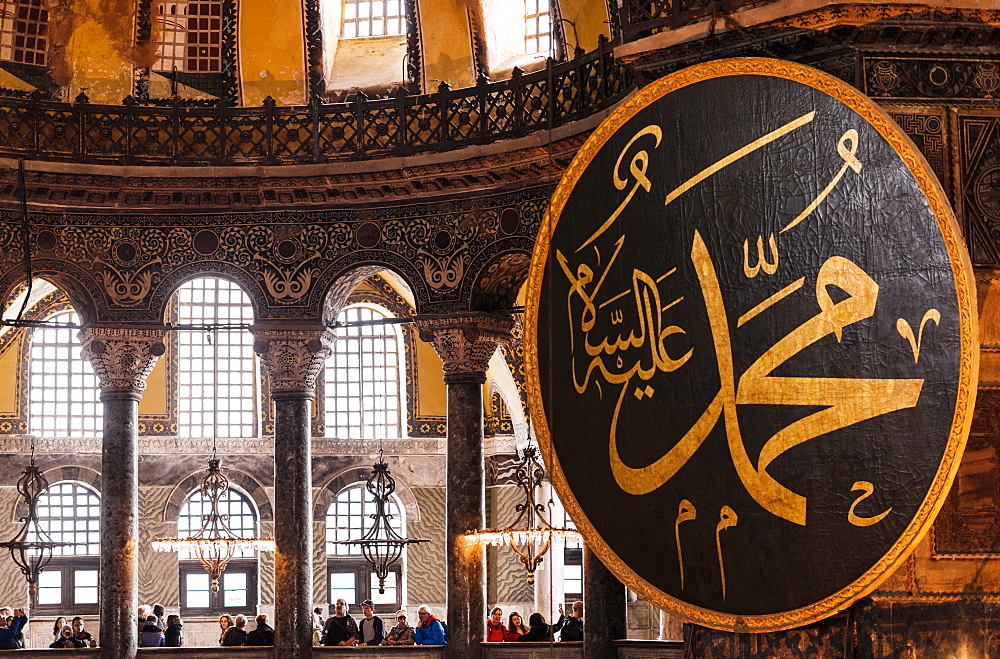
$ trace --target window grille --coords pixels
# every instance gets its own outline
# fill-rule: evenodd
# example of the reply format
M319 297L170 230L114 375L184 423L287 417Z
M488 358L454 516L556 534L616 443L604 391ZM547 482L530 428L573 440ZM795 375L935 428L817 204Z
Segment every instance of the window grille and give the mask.
M100 500L97 494L79 483L64 481L51 485L38 499L38 516L40 528L48 534L52 541L59 542L76 543L68 546L53 548L53 556L75 556L100 555Z
M221 72L222 20L222 0L176 0L168 2L158 2L156 8L153 39L158 43L158 59L153 69L161 72L216 73Z
M43 0L3 0L0 4L0 60L42 66L47 64L48 30L48 14Z
M551 48L551 28L550 5L549 0L525 0L525 53L541 53L548 52Z
M38 591L32 600L37 613L60 613L70 610L80 613L95 613L98 605L98 583L100 544L100 500L98 494L80 483L64 481L52 484L39 498L37 508L40 528L48 533L50 540L75 544L53 548L53 559L39 575ZM29 535L29 541L38 539Z
M402 4L402 0L343 0L342 37L349 38L400 35L405 34L406 27Z
M252 335L246 330L228 330L202 331L185 330L176 332L178 352L178 431L185 437L211 437L215 431L219 437L253 437L257 435L257 389L256 364L252 346ZM249 324L253 322L253 309L248 297L237 285L222 278L206 277L193 280L178 289L176 294L179 323L194 325L233 324ZM218 386L212 381L217 373Z
M402 401L400 375L402 370L401 339L398 326L394 324L374 324L339 328L332 356L326 361L325 376L325 414L326 436L344 439L380 439L399 438L402 434ZM393 317L388 311L371 305L346 307L339 315L338 322L375 321Z
M103 410L97 378L89 361L82 358L82 347L78 339L76 328L38 327L32 330L29 358L30 369L29 418L30 433L45 437L89 437L101 435L103 428ZM48 318L51 322L79 324L80 320L75 312L63 312Z

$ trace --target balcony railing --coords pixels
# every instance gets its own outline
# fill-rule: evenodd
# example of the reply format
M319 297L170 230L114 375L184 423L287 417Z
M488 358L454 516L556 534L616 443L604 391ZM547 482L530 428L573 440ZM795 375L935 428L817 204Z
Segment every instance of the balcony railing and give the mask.
M776 0L623 0L619 10L619 19L625 42L665 29L674 29L716 15L721 16L749 6L765 5Z
M451 90L443 83L437 93L372 100L361 96L352 102L279 108L271 99L259 108L147 107L128 100L121 106L95 105L82 98L71 104L23 98L0 99L0 155L45 160L123 164L218 165L308 163L369 158L445 150L504 139L553 128L581 119L622 99L634 86L628 72L613 60L613 44L602 40L597 49L566 63L550 63L544 70L524 75L518 69L508 81L482 83L470 88Z

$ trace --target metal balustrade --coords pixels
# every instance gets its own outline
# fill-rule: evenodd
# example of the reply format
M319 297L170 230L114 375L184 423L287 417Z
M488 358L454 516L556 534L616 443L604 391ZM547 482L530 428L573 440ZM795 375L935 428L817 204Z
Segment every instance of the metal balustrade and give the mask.
M619 10L619 20L625 41L630 41L664 29L674 29L713 16L723 16L742 8L769 4L776 0L622 0Z
M620 100L634 87L629 73L613 59L613 44L602 39L597 49L566 63L549 63L545 69L525 75L517 69L508 81L484 82L470 88L451 90L443 83L437 93L375 99L360 96L351 102L290 107L279 106L272 100L257 108L154 107L140 105L129 98L120 106L90 104L82 94L74 103L49 102L31 98L0 98L0 155L41 160L134 165L183 165L296 164L407 155L426 151L443 151L548 130L585 117Z

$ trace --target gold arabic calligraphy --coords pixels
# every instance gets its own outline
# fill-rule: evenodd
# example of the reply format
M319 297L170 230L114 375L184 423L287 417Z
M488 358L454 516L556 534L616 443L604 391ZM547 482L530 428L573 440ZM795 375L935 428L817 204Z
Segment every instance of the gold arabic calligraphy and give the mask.
M743 486L763 510L796 524L806 525L806 498L784 486L768 473L768 467L786 451L825 434L877 416L917 405L924 380L778 376L774 372L800 352L831 334L840 342L844 328L874 316L880 286L857 264L838 255L827 258L816 274L814 297L819 311L772 344L739 376L735 372L729 319L713 259L700 232L694 231L689 255L706 308L720 383L719 389L696 421L664 455L644 467L631 467L622 460L618 443L619 415L630 390L639 401L656 393L649 381L657 374L679 370L692 356L694 348L677 355L668 351L668 337L685 333L681 327L666 320L665 312L684 298L663 303L659 285L674 269L656 277L635 267L631 273L631 289L602 299L601 289L627 238L620 234L609 258L604 259L595 240L614 226L639 189L651 191L648 151L641 149L630 161L629 171L636 182L618 207L569 257L557 250L556 259L570 284L566 304L571 333L572 372L576 391L583 394L592 382L603 396L602 385L620 386L609 431L609 460L615 480L624 491L636 495L648 494L668 482L690 459L721 420L727 437L729 452ZM741 433L737 405L809 406L820 409L783 427L766 441L755 463L748 455ZM810 111L708 166L665 196L667 205L732 163L812 122L816 113ZM780 235L802 224L821 205L849 169L859 175L863 165L856 155L859 143L857 130L845 131L835 145L843 165L811 202L779 231ZM751 267L748 262L748 242L744 242L744 274L749 278L777 272L779 248L773 234L766 240L772 257L764 260L764 238L757 237L758 264ZM623 323L621 307L610 310L613 325L620 328L618 336L593 336L601 308L625 297L632 323ZM613 182L618 191L629 185L619 174L625 154L644 137L660 144L663 132L653 124L635 133L616 161ZM752 308L739 318L737 328L804 287L803 277ZM684 500L677 523L694 518L694 505ZM736 524L736 514L724 516L719 530ZM914 344L915 359L919 344L901 329L901 333ZM865 518L865 524L880 521L888 511L876 518ZM597 266L587 265L592 251ZM851 506L851 523L859 519ZM839 289L836 302L830 289Z

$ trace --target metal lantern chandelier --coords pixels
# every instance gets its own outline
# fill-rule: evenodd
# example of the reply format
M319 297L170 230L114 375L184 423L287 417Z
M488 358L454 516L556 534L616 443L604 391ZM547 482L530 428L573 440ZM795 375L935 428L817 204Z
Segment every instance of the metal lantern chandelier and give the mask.
M211 578L211 592L218 592L220 577L238 550L274 551L274 540L270 538L247 538L239 536L228 526L229 515L220 512L220 504L230 489L229 481L221 472L220 461L217 457L217 405L218 355L213 354L213 441L212 454L207 471L200 484L199 491L209 507L209 512L202 515L202 527L192 536L185 538L156 538L151 543L154 551L167 552L189 551L194 554ZM217 341L213 342L209 336L209 342L217 345Z
M525 499L514 508L518 515L511 525L503 529L485 529L466 532L467 545L496 546L510 545L528 572L527 582L534 585L534 573L551 546L553 536L572 541L580 540L580 534L575 530L553 526L546 517L545 505L536 502L536 492L546 477L544 467L537 457L537 450L531 446L526 446L521 453L522 458L516 471L519 486Z
M49 484L34 462L34 441L32 438L30 463L23 471L16 487L18 492L24 499L28 514L21 517L22 526L15 536L8 542L0 543L0 547L8 549L13 560L18 566L28 582L30 594L33 598L37 594L39 574L50 561L55 548L73 544L74 543L54 542L39 522L37 511L38 502L41 496L48 488Z
M219 509L220 503L229 490L229 482L220 469L220 461L213 456L209 463L208 469L200 484L200 491L210 508L208 514L202 516L202 525L198 532L187 538L159 538L152 541L153 551L170 552L190 551L194 554L211 578L211 592L219 592L219 580L228 563L238 550L274 551L274 540L269 538L242 538L231 530L227 523L229 516L221 513Z
M404 538L392 528L391 521L393 515L388 512L389 498L394 491L396 486L386 463L383 458L383 452L380 446L378 460L374 465L366 484L367 489L374 499L375 512L369 516L373 520L371 526L361 538L344 540L334 543L345 545L360 545L362 554L377 576L379 584L379 594L385 594L385 581L389 572L401 557L406 545L431 541L424 538Z

